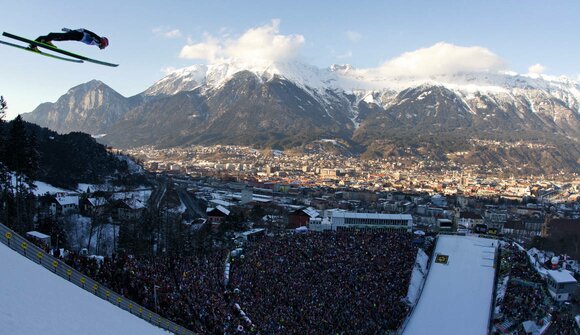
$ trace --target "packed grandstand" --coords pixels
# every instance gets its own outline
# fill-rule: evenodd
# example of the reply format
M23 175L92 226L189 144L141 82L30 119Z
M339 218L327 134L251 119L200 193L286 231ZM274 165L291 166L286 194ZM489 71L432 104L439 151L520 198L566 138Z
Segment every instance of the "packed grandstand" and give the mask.
M560 334L572 334L573 324L559 317L541 277L531 265L527 253L517 244L473 236L441 236L432 238L406 232L339 232L317 232L288 233L251 239L235 250L220 249L194 256L169 255L161 257L145 257L122 253L102 258L87 257L71 252L57 253L65 262L125 297L197 333L216 334L421 334L436 328L440 330L448 326L446 334L478 333L515 334L523 331L527 322L544 330L551 322ZM419 261L425 250L430 259L429 266L420 267Z
M408 233L331 233L288 234L274 237L265 237L245 243L242 254L232 257L226 249L197 256L138 257L126 254L118 254L102 259L88 258L71 252L61 255L66 262L126 297L195 332L210 334L235 334L250 333L273 334L335 333L354 334L386 334L399 328L408 314L409 306L405 300L418 248L413 242L413 235ZM224 285L224 265L227 260L232 265L229 285Z

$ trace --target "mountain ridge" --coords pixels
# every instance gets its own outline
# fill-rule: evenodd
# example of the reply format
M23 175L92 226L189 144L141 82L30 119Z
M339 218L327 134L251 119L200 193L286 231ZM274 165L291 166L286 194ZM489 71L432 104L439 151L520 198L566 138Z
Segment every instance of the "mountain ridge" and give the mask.
M95 81L71 89L54 104L42 104L31 114L25 114L25 119L61 131L77 130L107 135L99 139L116 147L132 147L146 145L165 147L190 145L235 144L282 149L289 148L303 148L320 139L339 140L352 146L353 151L368 155L393 155L403 151L388 148L410 144L421 152L438 151L435 157L445 158L446 153L465 147L462 143L473 139L511 141L522 140L555 145L558 157L556 165L571 170L577 168L579 151L572 148L580 142L580 85L569 79L538 76L524 76L511 73L461 73L420 79L389 76L383 73L369 73L344 64L322 69L298 63L274 63L253 65L231 62L214 65L195 65L172 72L135 97L124 98L103 83Z

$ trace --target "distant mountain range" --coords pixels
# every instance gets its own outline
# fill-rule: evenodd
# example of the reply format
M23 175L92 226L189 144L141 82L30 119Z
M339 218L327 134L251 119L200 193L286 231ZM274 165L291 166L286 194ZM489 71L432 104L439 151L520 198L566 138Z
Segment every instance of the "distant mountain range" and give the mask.
M275 63L259 66L231 61L216 65L196 65L173 72L160 80L139 95L125 98L103 83L95 80L72 88L55 103L43 103L31 113L23 115L24 119L60 132L81 131L95 135L102 134L99 140L116 147L133 147L147 145L170 147L194 144L231 144L261 147L329 150L334 149L350 154L361 154L365 157L407 157L453 163L502 166L525 173L550 173L560 171L577 171L580 164L580 84L565 78L535 77L506 73L468 73L434 76L428 78L396 77L355 69L348 65L334 65L326 70L298 63Z

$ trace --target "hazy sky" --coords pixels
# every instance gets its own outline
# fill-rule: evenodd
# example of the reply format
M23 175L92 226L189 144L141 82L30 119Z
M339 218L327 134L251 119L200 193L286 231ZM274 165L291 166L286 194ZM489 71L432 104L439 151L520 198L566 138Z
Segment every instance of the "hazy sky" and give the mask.
M139 94L170 70L198 63L207 64L232 57L270 61L296 59L323 68L335 63L352 65L358 68L377 68L390 73L412 72L426 75L457 70L512 71L519 73L541 73L578 79L580 74L580 19L580 1L510 0L492 1L334 1L311 0L275 1L219 1L167 0L33 1L24 0L2 2L0 30L31 38L64 28L86 28L109 38L110 46L105 50L75 42L56 42L60 48L121 65L116 69L89 63L79 64L57 61L0 44L0 93L8 102L8 120L20 113L30 112L42 102L54 102L70 88L93 79L101 80L124 96Z

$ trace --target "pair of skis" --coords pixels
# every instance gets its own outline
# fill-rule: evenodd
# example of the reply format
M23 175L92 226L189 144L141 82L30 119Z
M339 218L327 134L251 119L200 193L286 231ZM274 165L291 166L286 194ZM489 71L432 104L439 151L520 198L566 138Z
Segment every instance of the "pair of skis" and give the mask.
M114 64L97 60L83 56L64 50L55 47L48 44L42 43L32 40L21 37L5 32L1 34L6 37L10 38L39 47L41 47L57 53L59 53L73 58L62 57L57 55L51 54L37 50L31 49L31 48L3 41L0 41L0 44L2 44L18 48L35 53L41 55L56 59L72 62L79 63L83 63L84 61L117 68L118 64Z

